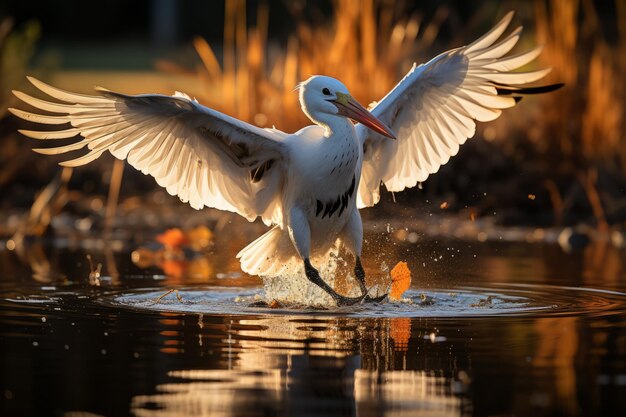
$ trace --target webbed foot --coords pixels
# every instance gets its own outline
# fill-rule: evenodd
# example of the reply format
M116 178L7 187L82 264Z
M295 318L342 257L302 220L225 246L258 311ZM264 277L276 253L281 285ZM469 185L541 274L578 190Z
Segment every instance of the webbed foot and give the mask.
M317 285L330 295L334 299L338 306L347 306L356 304L361 302L367 297L367 292L358 297L348 297L340 295L321 278L318 271L311 264L308 258L304 259L305 271L307 278L313 283Z

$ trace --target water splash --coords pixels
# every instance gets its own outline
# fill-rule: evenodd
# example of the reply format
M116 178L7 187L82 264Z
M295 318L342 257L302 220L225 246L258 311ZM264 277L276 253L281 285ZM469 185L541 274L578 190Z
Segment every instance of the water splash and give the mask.
M163 293L159 291L137 292L119 295L104 301L115 305L133 309L159 311L217 314L313 314L361 317L445 317L456 318L486 316L552 316L585 315L592 316L620 314L626 306L626 293L589 288L537 285L521 285L504 283L491 286L480 286L432 289L426 291L408 290L401 302L367 303L345 307L313 307L307 304L282 302L271 307L258 301L264 299L260 290L230 288L190 289L181 289L182 303L172 296L155 303L156 298Z
M263 282L264 298L268 303L275 300L284 303L317 306L334 306L335 302L330 295L316 285L314 285L307 279L302 264L291 264L282 269L279 276L271 276L261 277ZM336 286L338 268L346 263L339 255L338 249L332 248L327 254L312 259L313 265L319 265L319 273L323 280L334 289ZM343 295L354 297L359 295L358 286L350 286L349 292Z

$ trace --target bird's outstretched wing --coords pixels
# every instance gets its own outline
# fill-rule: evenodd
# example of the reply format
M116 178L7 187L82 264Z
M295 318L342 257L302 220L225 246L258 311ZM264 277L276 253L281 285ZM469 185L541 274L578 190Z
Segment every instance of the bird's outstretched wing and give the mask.
M427 63L413 68L384 99L375 105L371 112L395 131L398 140L390 140L358 124L357 131L364 148L364 159L357 203L359 207L373 206L380 200L379 188L382 181L389 191L399 191L423 181L458 152L460 145L475 134L475 121L492 121L501 114L502 109L514 106L519 99L518 94L546 92L557 88L562 85L527 88L517 86L539 80L551 70L545 69L527 72L511 72L534 60L541 51L541 46L520 54L505 56L519 40L522 28L518 27L509 36L496 43L511 21L513 13L509 12L493 29L470 45L442 53Z
M53 126L57 130L45 131L20 130L26 136L47 141L82 136L79 141L66 145L35 149L39 153L50 155L60 154L85 148L89 151L81 157L60 163L64 166L74 167L86 164L94 160L107 150L118 159L126 159L135 168L154 177L159 185L197 209L207 206L238 213L251 221L260 215L266 223L280 222L281 215L279 188L283 179L282 167L286 153L282 132L261 129L203 106L181 93L171 96L153 94L132 96L99 89L100 97L66 92L29 77L30 81L40 90L63 103L46 101L15 91L16 96L31 106L55 115L36 114L17 109L9 109L13 114L25 120Z

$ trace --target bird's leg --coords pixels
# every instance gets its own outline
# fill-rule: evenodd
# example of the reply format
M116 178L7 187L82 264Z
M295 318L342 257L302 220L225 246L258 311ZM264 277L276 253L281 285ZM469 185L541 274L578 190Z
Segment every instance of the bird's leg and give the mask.
M336 302L338 306L347 305L353 305L362 301L365 297L366 293L359 297L355 297L353 298L340 295L321 278L318 271L311 264L309 258L304 259L305 272L308 279L313 283L317 285L330 295Z
M364 295L368 293L368 291L365 284L365 272L361 263L361 261L360 256L356 256L356 261L354 271L354 273L358 281L361 291Z
M359 284L361 290L364 297L365 297L365 301L372 302L380 302L387 298L387 294L383 294L382 296L374 297L370 297L368 293L369 292L365 284L365 272L362 265L361 261L360 256L356 256L356 260L354 272Z
M332 297L338 305L351 305L360 302L364 299L365 295L359 297L353 298L346 297L339 294L332 288L320 277L319 273L311 264L309 258L311 239L311 234L309 224L305 213L300 207L295 206L290 210L289 231L290 237L299 255L304 262L306 276L308 280L320 287Z

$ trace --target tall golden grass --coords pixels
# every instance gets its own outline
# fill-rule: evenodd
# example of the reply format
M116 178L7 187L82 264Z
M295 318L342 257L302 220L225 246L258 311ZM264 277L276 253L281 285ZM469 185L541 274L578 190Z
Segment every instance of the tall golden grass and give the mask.
M546 46L541 58L545 64L553 68L553 77L567 85L560 93L542 97L540 110L530 122L538 127L529 137L543 154L542 159L552 169L551 177L566 176L581 184L599 230L606 231L609 227L611 213L618 213L626 202L623 192L618 191L626 173L626 85L622 76L626 70L626 6L623 1L615 0L614 5L617 12L612 23L606 15L600 18L592 0L534 0L537 39ZM565 210L564 201L572 204L574 188L568 186L570 191L562 190L567 195L562 195L551 179L546 181L553 203L557 225ZM616 39L607 39L604 29L614 23L619 33Z
M349 0L335 0L331 24L312 24L294 14L297 22L296 31L287 38L286 46L270 42L268 38L269 14L267 4L263 3L258 8L255 26L249 28L246 21L246 0L226 0L222 60L205 39L199 37L194 40L194 46L202 64L191 72L171 62L159 62L157 67L166 71L189 74L202 80L203 89L190 93L210 106L262 127L272 124L281 129L289 131L297 130L308 122L299 109L298 96L293 91L296 84L314 74L325 74L341 79L357 99L367 102L376 97L381 98L394 86L402 72L408 70L416 58L434 42L441 23L447 15L447 9L441 7L432 21L423 27L421 19L416 15L403 16L403 10L392 1L361 0L357 2Z
M559 94L545 96L539 124L543 127L539 140L551 142L553 154L588 167L595 164L619 165L626 173L626 135L625 131L626 91L623 75L626 70L626 6L623 1L615 0L615 6L618 11L615 22L621 36L611 44L603 35L603 23L590 0L535 0L535 12L538 41L546 46L541 60L553 68L553 76L567 85Z
M192 71L168 60L157 63L160 70L185 74L200 81L200 89L187 92L209 106L262 127L274 125L284 131L294 131L309 123L299 108L298 95L293 91L296 84L314 74L326 74L341 79L356 98L365 103L385 95L414 62L422 62L432 56L431 48L449 9L442 7L427 24L416 14L408 15L400 2L389 0L333 0L334 12L327 21L313 23L294 12L295 30L283 44L268 39L270 20L268 5L262 2L257 10L254 26L247 23L246 0L225 0L224 33L222 48L214 48L200 36L192 42L199 59L198 65ZM618 39L609 41L602 35L600 19L591 0L535 0L530 6L534 16L537 41L545 45L541 63L554 69L550 81L566 83L566 87L557 93L544 95L531 106L516 110L512 117L502 117L497 129L504 129L497 137L531 142L543 159L545 170L566 172L582 185L599 223L606 223L604 194L597 189L597 167L626 171L626 84L621 75L626 71L626 1L615 0ZM552 180L547 183L558 223L568 199ZM107 223L110 227L117 199L111 198ZM117 178L111 182L119 187L122 162L117 162ZM3 40L3 30L0 24L0 47ZM497 10L486 6L484 10ZM0 84L6 80L0 76Z
M201 80L201 89L190 93L210 106L260 126L273 125L287 131L296 130L308 122L298 108L298 96L292 92L297 83L314 74L325 74L341 79L357 99L364 102L384 96L412 64L429 58L424 52L429 51L449 10L443 6L427 25L416 15L407 16L403 6L390 0L335 0L330 24L312 24L294 12L296 27L283 46L268 40L269 10L266 3L261 3L257 11L256 25L249 27L246 19L246 0L225 0L224 33L221 60L217 52L204 38L198 37L193 43L202 64L192 71L163 60L157 64L161 70L187 74ZM567 84L561 92L544 96L539 102L539 111L525 113L530 120L522 120L519 113L514 123L507 123L509 131L500 133L499 137L515 136L530 139L546 157L574 164L610 163L619 165L626 170L625 112L626 87L621 75L626 69L626 4L616 0L617 22L621 36L617 45L610 45L601 34L601 22L590 0L534 0L534 15L537 41L546 47L541 57L543 64L553 68L552 80ZM529 131L528 126L538 127Z

